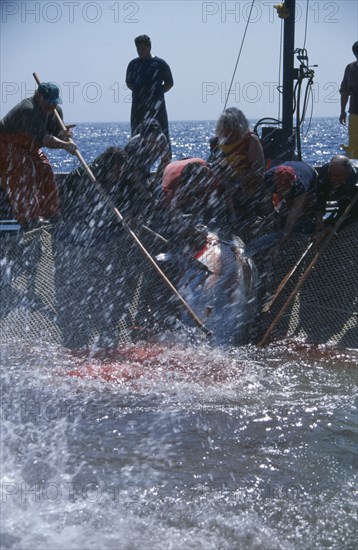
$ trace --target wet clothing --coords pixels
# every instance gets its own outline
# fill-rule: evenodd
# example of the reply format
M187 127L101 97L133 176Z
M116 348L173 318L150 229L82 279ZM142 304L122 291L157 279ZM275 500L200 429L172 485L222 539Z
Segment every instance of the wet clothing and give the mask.
M355 193L358 193L358 161L354 160L351 160L351 170L346 182L342 185L338 187L333 187L330 182L328 174L329 168L329 163L327 163L320 168L318 173L317 190L317 205L316 210L321 213L325 213L328 200L337 202L337 207L330 215L328 219L329 222L335 223L345 210L350 203ZM358 204L356 204L349 217L349 221L358 220Z
M257 219L266 216L271 212L270 203L267 191L264 185L264 155L258 138L251 130L243 138L235 140L229 143L220 143L220 140L212 140L211 147L211 161L210 165L219 184L219 196L221 200L221 214L218 210L218 217L224 228L238 235L245 241L251 239Z
M164 202L167 207L171 202L177 189L180 182L181 174L183 170L188 164L197 163L205 166L207 165L206 161L198 157L195 157L174 161L167 165L163 172L162 189L163 187Z
M169 142L168 120L163 88L164 84L169 85L173 85L173 79L170 67L164 60L155 56L149 59L134 58L128 65L126 75L126 84L132 91L131 124L131 133L134 137L138 125L148 118L155 118L159 123L164 134Z
M160 133L154 141L148 141L139 134L132 137L128 142L124 148L125 153L127 154L126 171L128 174L129 179L140 179L144 181L150 177L152 167L159 159L166 158L169 163L169 151L167 142L163 133Z
M124 149L127 158L123 174L123 179L131 183L131 185L142 191L141 194L149 200L152 191L157 200L161 200L161 180L165 166L170 162L170 151L167 140L162 132L155 137L151 136L144 137L138 133L129 140ZM157 166L155 176L151 178L151 171Z
M39 217L50 218L59 215L59 198L54 173L46 156L40 149L43 145L43 139L48 133L56 136L60 133L61 128L53 113L46 114L40 108L35 96L24 100L10 110L0 122L0 171L2 186L16 218L19 223L25 223L30 222ZM58 111L62 119L62 110L58 107Z
M358 159L358 115L352 114L351 112L349 116L348 127L349 145L344 147L346 154L349 158Z
M250 134L242 139L236 140L228 144L219 144L218 146L221 153L225 158L226 161L238 176L244 176L246 171L250 168L251 165L248 159L248 153L250 142L253 132L250 132Z

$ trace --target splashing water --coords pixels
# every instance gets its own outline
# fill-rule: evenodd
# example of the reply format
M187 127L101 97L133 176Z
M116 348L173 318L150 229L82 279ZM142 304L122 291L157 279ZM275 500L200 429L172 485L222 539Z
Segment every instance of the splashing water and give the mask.
M356 350L334 350L326 346L309 346L298 341L272 345L262 350L253 347L216 347L204 342L168 341L163 338L158 342L123 346L117 349L69 351L58 346L5 345L1 351L2 426L1 431L1 548L59 550L71 549L196 548L294 549L354 548L356 525L354 493L356 482ZM128 138L128 125L77 125L76 141L88 163L113 142L123 145ZM172 123L173 157L207 156L207 144L215 124L211 122ZM312 137L305 143L309 162L320 164L337 151L337 120L314 121ZM59 151L51 151L52 162L58 170L70 170Z
M355 518L353 505L355 426L353 371L357 357L355 353L295 344L259 350L250 346L238 349L213 348L202 343L190 346L161 344L128 346L109 352L69 352L59 348L24 348L7 346L2 352L3 375L2 482L4 547L23 548L185 548L189 545L205 548L230 548L240 546L248 548L320 548L324 545L348 547L353 544Z

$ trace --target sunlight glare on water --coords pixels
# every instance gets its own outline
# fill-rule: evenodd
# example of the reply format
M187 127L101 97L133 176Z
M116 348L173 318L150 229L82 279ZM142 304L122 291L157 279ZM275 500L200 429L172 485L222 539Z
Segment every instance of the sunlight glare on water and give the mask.
M250 346L239 349L214 349L202 344L190 347L154 345L132 346L108 353L69 352L59 348L5 347L1 360L10 368L3 372L2 489L4 506L2 528L9 547L18 548L157 548L216 547L275 548L320 548L326 544L348 548L353 543L354 523L353 492L354 484L355 420L353 376L357 357L354 353L295 344L258 350Z

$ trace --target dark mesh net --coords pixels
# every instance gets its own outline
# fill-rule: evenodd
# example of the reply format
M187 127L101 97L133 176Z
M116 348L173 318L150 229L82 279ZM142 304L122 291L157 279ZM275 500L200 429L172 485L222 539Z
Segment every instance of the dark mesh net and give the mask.
M1 274L0 339L2 343L19 340L52 342L73 348L90 345L95 342L104 346L113 342L126 343L146 329L166 330L171 327L178 309L176 301L161 279L124 230L119 228L117 233L84 241L74 238L70 231L66 235L59 230L38 229L21 235L1 236ZM358 223L344 229L333 239L290 306L272 333L272 337L299 336L312 343L329 342L347 347L357 347L358 338L357 257ZM291 269L308 245L307 237L294 235L273 262L271 289L275 290L286 273ZM260 315L257 325L255 339L263 335L316 252L312 249L288 284L270 313ZM153 255L163 250L162 245L149 236L140 235L143 242Z
M287 309L279 322L272 331L272 337L281 338L288 336L299 336L312 343L328 343L338 344L345 347L358 347L358 304L357 281L358 258L357 254L358 234L358 224L356 223L345 228L332 240L315 265L291 304ZM276 289L283 278L297 262L309 244L306 236L296 234L287 242L279 256L275 257L272 282L272 290ZM312 247L302 263L287 284L279 298L269 314L263 314L260 319L260 333L264 334L306 270L318 250Z

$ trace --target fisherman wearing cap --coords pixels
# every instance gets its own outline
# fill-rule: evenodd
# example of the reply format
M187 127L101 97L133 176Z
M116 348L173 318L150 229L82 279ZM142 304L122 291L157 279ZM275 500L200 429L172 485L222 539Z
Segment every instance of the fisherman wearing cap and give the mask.
M63 118L62 109L56 106L62 103L57 85L50 82L45 82L40 84L34 95L25 99L11 109L0 122L0 168L1 184L9 203L18 222L28 227L35 227L45 220L55 219L59 214L59 198L54 173L48 159L41 149L43 147L54 149L63 149L75 155L77 147L70 139L72 126L66 126L66 131L62 130L54 112L57 107L58 114Z
M286 241L293 231L308 233L314 232L313 220L309 218L315 202L315 191L314 187L317 178L317 174L315 170L303 161L287 161L282 164L272 168L266 172L265 177L266 186L271 190L273 198L273 202L279 217L279 225L283 232L282 242Z

